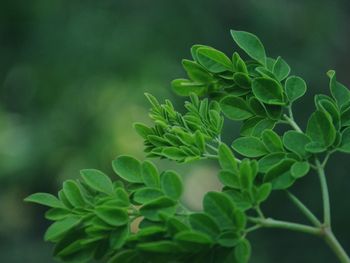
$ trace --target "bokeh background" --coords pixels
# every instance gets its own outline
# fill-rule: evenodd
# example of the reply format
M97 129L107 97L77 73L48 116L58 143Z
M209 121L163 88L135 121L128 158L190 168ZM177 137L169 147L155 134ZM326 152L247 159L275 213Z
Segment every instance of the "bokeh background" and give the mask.
M189 49L192 44L207 44L232 54L234 46L229 33L230 28L250 31L258 35L265 44L268 54L273 57L280 55L292 66L292 73L301 75L307 81L309 88L306 98L295 106L296 117L304 129L307 117L313 110L312 98L315 93L328 92L328 82L325 72L331 68L337 70L338 79L350 86L350 6L348 1L304 0L285 1L281 0L212 1L180 0L173 1L155 0L151 1L121 0L88 1L66 0L59 1L35 0L31 1L5 0L0 2L0 262L9 263L24 262L28 263L55 262L51 257L52 245L42 242L42 236L49 223L43 219L44 208L22 203L23 198L33 192L42 191L56 193L64 179L78 177L78 171L83 168L98 168L113 176L110 166L111 160L121 153L131 154L143 159L142 141L132 129L133 121L147 121L148 106L142 93L149 92L161 99L170 98L181 109L184 99L174 96L170 89L170 80L184 76L180 61L190 56ZM323 242L315 238L279 230L261 230L251 235L253 250L252 263L284 263L337 262ZM350 252L350 201L349 156L337 154L330 159L327 175L332 199L334 230L346 249ZM210 189L217 189L216 168L212 163L196 163L185 166L162 162L159 166L176 168L183 174L186 182L185 200L192 209L199 209L202 193ZM311 175L296 184L293 190L320 215L321 211L319 185L315 175ZM275 193L273 199L264 206L266 213L278 217L304 221L283 194ZM225 128L225 139L238 134L239 124L231 124Z

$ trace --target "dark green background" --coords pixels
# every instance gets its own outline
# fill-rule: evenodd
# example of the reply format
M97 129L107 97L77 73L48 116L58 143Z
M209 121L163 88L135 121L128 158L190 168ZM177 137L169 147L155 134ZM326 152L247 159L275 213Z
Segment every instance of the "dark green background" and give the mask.
M52 245L42 242L42 236L49 223L43 219L44 208L22 203L22 199L29 194L38 191L56 192L64 179L77 177L79 169L95 167L111 174L110 161L119 154L128 153L143 159L142 141L131 128L134 121L147 121L148 106L143 96L143 92L149 92L161 99L170 98L180 108L184 100L172 94L169 83L173 78L185 76L180 64L181 58L188 57L190 45L199 43L210 45L231 54L234 46L229 33L230 28L254 32L261 38L265 45L269 56L275 57L281 55L292 67L292 73L301 75L307 81L309 88L306 98L295 105L296 118L304 129L306 119L313 109L312 97L316 93L328 93L328 80L325 73L328 69L336 69L340 81L349 85L350 10L348 1L299 0L295 1L267 0L226 1L222 0L212 1L179 0L173 1L110 0L102 1L58 1L36 0L32 1L4 0L0 4L0 261L6 263L26 262L31 263L51 262ZM285 263L335 262L335 258L323 242L315 238L279 230L263 230L252 234L253 254L252 263ZM349 156L337 154L331 158L327 171L331 197L334 231L346 249L350 252L350 201ZM182 172L187 183L185 199L191 207L197 208L201 190L217 188L215 167L211 164L196 163L188 166L160 163L160 166L170 166ZM311 174L295 185L293 190L320 215L321 213L319 184L315 175ZM266 213L279 218L302 220L283 195L277 193L265 206ZM237 123L226 125L225 136L229 143L238 132L239 127Z

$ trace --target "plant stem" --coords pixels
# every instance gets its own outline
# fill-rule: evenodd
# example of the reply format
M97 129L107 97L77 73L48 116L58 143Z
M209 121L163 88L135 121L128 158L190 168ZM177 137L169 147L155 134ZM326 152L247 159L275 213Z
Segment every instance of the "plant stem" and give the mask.
M330 227L324 229L324 238L326 242L335 254L341 263L350 263L350 259L349 257L339 242L334 235L330 228Z
M260 218L255 218L249 217L248 219L252 222L267 228L277 228L286 229L294 231L306 233L320 236L322 232L321 229L314 227L301 224L284 221L277 220L270 218L264 218L266 219Z
M287 191L286 190L287 195L289 198L300 210L309 220L311 223L318 227L319 227L322 225L320 221L318 219L303 203L294 195L291 192Z
M318 173L321 186L322 196L323 202L324 222L325 226L327 227L331 227L331 220L330 205L328 188L325 174L323 165L322 165L318 159L316 159L316 161L317 173Z
M294 118L292 110L292 106L291 104L287 106L289 116L286 114L284 114L284 117L285 119L293 128L294 129L298 132L302 133L302 130L301 129L295 121Z

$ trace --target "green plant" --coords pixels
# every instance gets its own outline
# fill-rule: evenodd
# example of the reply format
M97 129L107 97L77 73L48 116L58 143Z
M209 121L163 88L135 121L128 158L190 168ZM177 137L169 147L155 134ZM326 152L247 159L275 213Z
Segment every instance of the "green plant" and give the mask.
M56 243L54 254L57 258L69 262L86 262L93 259L111 262L249 262L251 246L248 240L249 233L263 227L287 229L322 237L342 263L349 263L350 259L333 234L331 224L329 197L324 169L330 155L336 151L350 153L350 91L337 81L334 70L328 72L331 96L315 95L316 110L309 118L305 133L295 122L292 109L293 102L303 96L307 88L303 79L297 76L289 76L290 67L280 56L276 59L267 57L261 41L253 34L241 31L231 31L233 39L250 59L244 60L236 51L231 58L210 46L196 45L191 48L192 60L182 60L189 79L177 79L172 82L172 88L177 94L191 98L185 104L186 113L177 112L168 99L162 105L151 94L145 94L151 105L150 117L155 125L151 127L138 122L134 125L136 130L144 139L146 152L150 158L163 158L183 163L193 162L200 159L216 159L220 167L219 178L223 185L222 192L208 192L203 199L203 212L189 211L180 201L183 188L181 177L174 171L159 172L152 162L147 160L142 162L130 156L119 156L111 165L120 179L112 182L110 178L99 170L90 169L81 171L81 180L69 180L65 182L57 197L44 193L33 194L24 200L51 207L46 214L47 219L54 221L45 234L45 240ZM324 212L323 220L319 220L301 201L288 190L296 180L307 175L311 170L315 170L321 182ZM307 218L311 225L282 221L266 217L262 211L261 204L269 197L272 190L285 191L288 197ZM220 139L224 120L223 114L229 120L242 121L240 137L235 139L231 145L236 154ZM293 128L280 135L274 131L278 124ZM140 219L138 232L130 232L130 225ZM203 100L197 96L207 96Z

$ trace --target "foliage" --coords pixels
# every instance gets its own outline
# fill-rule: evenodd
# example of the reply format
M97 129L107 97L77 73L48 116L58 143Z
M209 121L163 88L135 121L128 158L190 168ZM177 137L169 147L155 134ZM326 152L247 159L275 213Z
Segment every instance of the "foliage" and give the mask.
M325 239L341 262L350 262L349 258L335 238L331 230L329 200L324 168L330 155L336 151L350 153L350 91L336 80L335 72L331 70L327 74L330 79L330 95L315 95L315 109L309 119L304 133L295 121L292 109L293 103L305 94L307 87L305 81L298 76L290 76L290 66L280 57L275 59L267 56L264 46L256 36L250 33L232 30L231 34L237 46L245 52L245 59L235 51L231 59L224 53L208 46L195 45L191 48L192 60L182 60L189 79L177 79L172 82L173 91L182 96L189 96L190 100L185 103L185 113L177 112L169 99L162 104L150 94L145 94L151 105L150 117L154 124L150 127L139 122L133 126L144 140L146 153L149 158L163 158L185 164L201 159L216 159L220 167L218 177L223 186L222 192L208 192L203 199L203 212L191 212L180 202L183 186L181 177L175 171L164 171L160 173L149 159L142 162L130 156L120 156L112 162L113 169L120 179L113 181L101 171L91 169L81 170L81 180L67 180L57 197L50 194L38 193L30 196L25 200L50 207L45 217L54 222L46 231L45 240L56 243L54 255L65 262L87 262L93 259L114 262L231 262L245 263L249 261L251 249L248 239L249 233L261 227L283 228L320 236ZM300 200L287 190L299 179L309 174L313 169L318 173L321 183L324 208L324 216L322 224ZM266 218L259 206L269 198L273 190L285 191L291 200L311 222L312 226ZM229 120L242 122L240 137L233 140L231 147L220 139L224 120L223 114ZM275 128L279 125L287 125L292 128L279 135ZM132 232L130 228L138 223L138 231ZM199 95L208 97L200 100Z

